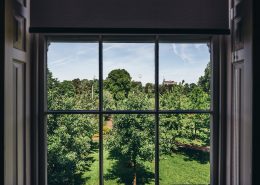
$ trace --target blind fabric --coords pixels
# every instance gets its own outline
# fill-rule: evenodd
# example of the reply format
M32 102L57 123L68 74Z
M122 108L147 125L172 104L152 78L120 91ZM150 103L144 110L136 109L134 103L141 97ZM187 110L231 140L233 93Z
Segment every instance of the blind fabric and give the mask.
M154 29L177 30L204 30L204 34L211 30L229 30L228 11L228 0L31 0L31 23L30 28L32 32L35 32L43 30L52 31L58 30L89 29L95 29L99 30L106 29Z

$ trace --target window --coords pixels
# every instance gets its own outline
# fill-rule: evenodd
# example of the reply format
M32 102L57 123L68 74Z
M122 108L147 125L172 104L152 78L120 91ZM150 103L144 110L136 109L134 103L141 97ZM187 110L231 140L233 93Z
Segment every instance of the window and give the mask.
M210 167L214 161L209 164L212 138L211 128L214 120L213 101L211 94L214 89L211 85L211 59L208 44L210 39L190 40L179 40L164 36L92 36L75 39L68 37L50 37L48 46L46 78L47 88L47 108L46 112L48 153L47 157L48 167L48 184L159 184L163 185L174 184L210 184Z

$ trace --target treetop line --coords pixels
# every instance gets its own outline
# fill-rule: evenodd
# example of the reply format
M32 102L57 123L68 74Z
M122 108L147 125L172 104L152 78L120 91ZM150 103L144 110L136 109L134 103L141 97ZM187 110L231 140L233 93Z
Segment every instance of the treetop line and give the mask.
M146 83L144 87L141 82L132 81L129 73L124 69L117 69L111 71L106 79L102 83L104 89L111 93L114 100L118 101L128 97L130 90L134 93L142 92L148 95L152 99L156 98L155 85L151 83ZM97 113L132 114L138 113L153 114L157 112L161 114L178 114L213 113L209 109L210 105L207 107L198 106L196 107L192 106L182 109L161 109L157 111L153 108L145 110L117 110L108 108L101 111L100 110L89 108L91 109L64 110L60 110L48 108L47 114L99 114ZM189 84L183 80L179 84L174 81L168 81L164 80L163 84L159 85L159 94L161 95L168 91L169 92L177 94L181 87L185 93L193 89L198 91L198 87L209 95L209 102L210 100L210 67L209 63L206 68L204 72L205 74L199 78L197 84L193 83ZM81 80L77 78L71 81L78 94L83 93L81 92L84 88L83 86L87 86L85 88L91 88L91 97L87 97L93 100L95 92L96 98L97 98L99 87L99 79L89 80L85 79ZM71 82L67 80L60 82L55 78L55 81L60 83L65 86ZM47 75L52 77L51 71L47 70ZM106 93L104 96L108 95ZM162 103L162 100L159 101Z

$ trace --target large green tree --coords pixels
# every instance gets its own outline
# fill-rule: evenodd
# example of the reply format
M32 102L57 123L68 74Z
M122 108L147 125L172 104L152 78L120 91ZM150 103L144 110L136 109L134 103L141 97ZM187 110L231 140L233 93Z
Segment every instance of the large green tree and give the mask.
M142 165L146 161L152 161L154 157L154 120L152 116L146 115L132 115L116 115L114 119L114 123L113 128L107 141L107 148L110 152L110 155L123 163L126 162L130 165L133 170L133 184L136 184L136 180L138 175L137 171L138 166ZM123 103L119 105L122 109L131 110L146 110L150 107L148 97L144 94L138 94L130 94L127 100Z
M131 77L129 73L124 69L114 69L116 70L112 70L108 75L105 82L104 81L105 89L106 89L110 91L116 101L121 100L127 97L131 89Z

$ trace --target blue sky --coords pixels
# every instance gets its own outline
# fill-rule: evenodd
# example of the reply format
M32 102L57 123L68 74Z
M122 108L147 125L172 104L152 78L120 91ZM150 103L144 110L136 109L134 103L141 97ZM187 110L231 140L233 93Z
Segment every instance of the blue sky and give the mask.
M66 80L71 80L76 78L85 79L89 79L98 78L98 43L51 43L48 49L48 67L53 74L53 76L61 81ZM159 78L160 84L163 79L168 80L173 80L177 82L184 80L189 83L196 83L201 75L203 75L205 68L210 59L210 55L206 43L192 44L177 44L161 43L159 53L160 66L159 67ZM106 78L109 72L114 69L126 69L130 74L133 80L140 81L144 84L148 82L154 83L154 43L104 43L103 50L103 64L104 78Z

